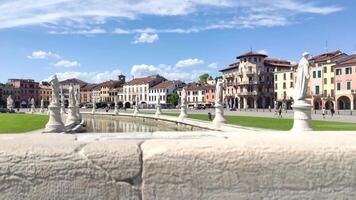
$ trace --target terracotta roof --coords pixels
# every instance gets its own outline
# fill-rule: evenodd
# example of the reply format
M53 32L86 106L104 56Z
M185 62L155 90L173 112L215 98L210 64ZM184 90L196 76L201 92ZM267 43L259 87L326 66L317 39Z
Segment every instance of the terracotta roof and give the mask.
M87 84L87 83L81 80L74 78L73 79L69 79L62 81L60 81L60 84L65 85L73 84L76 85L80 85L81 87Z
M123 86L122 82L117 80L109 80L111 81L107 81L102 83L97 84L94 88L91 89L93 90L98 90L102 88L118 88Z
M195 84L191 84L185 87L186 92L187 91L198 90L215 89L216 86L212 85L205 85Z
M157 79L161 78L165 79L162 77L157 75L155 76L151 76L139 78L136 78L126 83L125 85L132 85L147 84Z
M180 82L181 81L177 81L173 80L175 81L165 81L158 84L151 88L152 89L164 89L170 86Z
M268 65L281 68L290 68L295 66L297 65L291 64L291 62L289 61L276 58L266 58L264 61L265 64Z
M85 86L81 87L81 91L91 91L98 85L96 84L86 84Z
M231 64L228 66L228 67L221 70L219 71L222 72L230 70L235 69L239 67L240 62L236 62Z
M310 59L310 61L317 63L318 62L324 62L328 60L334 58L332 57L338 56L342 54L343 54L340 50L336 50L338 51L329 52L315 56Z
M353 65L352 66L356 65L356 57L352 56L349 56L347 60L346 58L344 61L338 63L335 67L340 67L349 66Z
M258 56L267 57L267 55L257 52L251 51L249 52L248 52L237 57L237 59L243 58L243 57Z

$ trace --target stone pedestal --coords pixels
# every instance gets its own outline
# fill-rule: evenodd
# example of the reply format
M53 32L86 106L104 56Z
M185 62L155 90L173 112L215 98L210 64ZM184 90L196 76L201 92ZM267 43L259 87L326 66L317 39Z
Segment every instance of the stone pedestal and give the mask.
M138 105L135 105L134 110L134 111L133 115L136 116L140 113Z
M162 113L161 106L159 103L157 106L156 104L156 110L155 117L159 117Z
M224 115L223 105L219 104L216 104L215 107L215 116L213 121L213 125L218 128L219 127L226 122Z
M76 109L77 110L75 106L69 106L67 120L66 118L66 122L65 124L66 128L72 128L79 124L80 124L80 120L78 118L77 113Z
M80 106L78 105L76 105L75 108L77 118L80 123L82 119L82 117L80 111Z
M187 110L187 106L185 105L181 105L181 110L180 114L178 118L179 121L183 121L184 119L188 117Z
M114 115L118 115L119 113L118 108L116 106L114 110Z
M35 107L33 106L31 106L30 114L31 112L31 114L35 113Z
M65 132L65 127L62 120L59 106L51 105L48 107L49 119L48 123L47 123L44 131L42 132L45 133L60 133Z
M311 122L312 121L311 114L312 104L311 106L310 102L303 100L298 100L300 101L296 101L292 107L294 111L294 120L293 127L290 131L299 133L305 131L312 131L312 127Z

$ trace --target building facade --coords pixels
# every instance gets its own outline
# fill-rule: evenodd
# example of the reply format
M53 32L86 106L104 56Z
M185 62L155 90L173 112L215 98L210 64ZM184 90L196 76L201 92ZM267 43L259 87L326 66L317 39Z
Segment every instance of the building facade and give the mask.
M41 101L42 99L44 103L44 107L48 107L48 105L49 105L52 94L52 87L48 84L43 84L39 85L39 93L38 91L39 98L37 98Z
M158 98L160 98L160 102L164 108L165 107L170 106L168 102L167 101L169 96L176 93L178 88L182 88L184 85L185 84L181 81L177 80L173 81L165 81L158 84L150 88L149 89L148 103L148 107L153 107L157 104Z
M289 61L282 60L274 58L269 58L267 55L256 52L249 52L237 57L238 61L230 65L226 69L220 70L223 74L224 86L224 98L228 106L234 109L238 108L242 109L253 108L263 108L274 107L275 96L274 89L274 72L282 70L289 69L293 66Z
M294 85L296 78L296 71L295 67L290 68L292 69L286 70L282 70L274 72L274 85L275 99L277 108L280 106L287 109L291 109L291 106L293 102L293 95Z
M354 56L349 56L348 59L338 63L334 68L335 78L335 89L336 109L339 110L353 110L355 109L356 101L356 57Z
M137 102L143 106L143 107L148 106L149 98L149 89L162 82L166 81L167 80L163 77L158 75L155 75L146 77L139 78L135 78L132 80L124 84L123 88L122 93L118 93L119 101L123 102L124 106L127 108L129 108L136 104L136 96L138 96L139 102Z
M39 91L39 83L31 79L9 79L8 81L8 85L12 85L14 87L12 88L8 88L8 90L13 90L14 95L19 98L15 99L17 100L14 99L15 107L20 107L24 108L29 107L31 103L31 99L34 98L36 106L40 105L40 100L38 95Z
M316 110L324 108L328 109L335 108L335 85L334 74L335 76L334 68L337 64L344 61L349 56L339 51L333 51L335 52L330 52L318 55L310 59L311 66L311 84L310 86L313 106Z

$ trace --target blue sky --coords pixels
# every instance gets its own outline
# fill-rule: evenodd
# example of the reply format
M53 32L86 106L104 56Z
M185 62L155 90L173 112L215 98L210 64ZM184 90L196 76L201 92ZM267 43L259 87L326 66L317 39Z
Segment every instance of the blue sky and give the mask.
M129 78L159 73L170 79L178 79L186 81L194 81L202 72L207 72L215 76L219 75L218 70L235 61L235 57L250 50L266 52L271 56L294 61L298 60L302 52L308 51L313 55L338 49L350 54L356 51L356 2L351 0L329 1L325 0L161 0L105 0L0 0L0 82L5 82L9 78L32 78L40 82L56 72L61 79L76 77L89 82L99 82L114 78L122 72Z

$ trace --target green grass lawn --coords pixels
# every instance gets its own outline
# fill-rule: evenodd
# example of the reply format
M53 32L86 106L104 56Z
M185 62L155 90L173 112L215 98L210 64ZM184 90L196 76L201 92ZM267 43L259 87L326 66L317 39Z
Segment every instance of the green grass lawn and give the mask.
M291 130L293 123L293 119L288 119L260 117L242 116L226 116L227 123L230 124L242 126L259 128L279 130ZM312 122L313 130L320 131L356 131L356 123L352 123L334 122L329 121L313 120ZM203 120L208 120L207 114L188 114L189 118ZM178 116L178 113L163 113L171 116Z
M32 131L39 129L44 128L48 120L48 116L46 115L42 115L22 114L12 114L14 113L8 114L2 114L1 112L0 117L0 134L3 133L22 133Z

